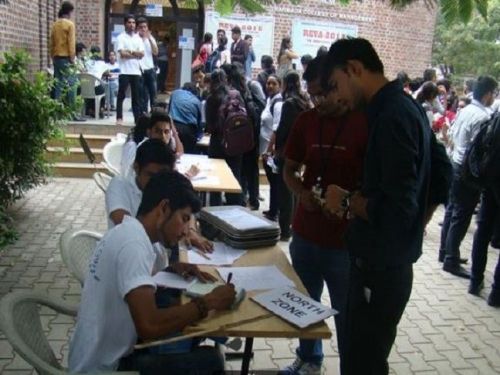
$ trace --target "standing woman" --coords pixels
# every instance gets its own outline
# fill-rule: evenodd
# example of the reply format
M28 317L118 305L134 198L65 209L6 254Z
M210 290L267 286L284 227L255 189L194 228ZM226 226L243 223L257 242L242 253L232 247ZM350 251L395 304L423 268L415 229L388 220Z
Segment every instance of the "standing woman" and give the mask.
M234 156L226 156L223 146L223 136L220 128L219 109L222 103L226 100L229 93L229 87L227 83L226 73L220 69L216 69L210 75L210 89L206 104L205 112L206 120L206 131L211 134L208 152L209 158L221 158L225 159L233 174L237 180L241 185L241 175L242 155ZM226 203L230 205L242 205L242 193L226 193ZM210 206L217 206L222 204L222 200L221 193L210 193Z
M213 48L212 43L213 37L211 33L208 32L204 34L203 43L199 51L199 57L203 65L205 65L210 54L212 54Z
M291 236L291 232L290 228L291 224L293 209L293 195L285 183L283 178L284 150L289 135L293 125L299 114L304 111L310 109L310 102L306 94L302 91L301 86L300 77L297 72L291 71L284 77L282 94L283 98L283 105L281 111L281 115L277 129L274 135L274 149L275 161L278 171L277 180L279 199L279 221L281 232L281 240L288 241Z
M277 73L280 78L283 79L287 72L292 69L292 60L299 57L297 53L292 50L292 42L290 37L284 37L281 42L280 49L277 59L278 66Z
M267 79L266 86L266 91L268 95L266 106L263 111L261 117L261 121L259 145L259 152L262 156L263 166L270 185L270 199L269 210L263 212L264 216L276 222L279 208L278 204L279 196L277 181L278 176L277 169L272 167L274 162L273 155L273 143L270 141L274 138L273 134L277 129L280 121L282 108L281 79L275 74L270 74Z

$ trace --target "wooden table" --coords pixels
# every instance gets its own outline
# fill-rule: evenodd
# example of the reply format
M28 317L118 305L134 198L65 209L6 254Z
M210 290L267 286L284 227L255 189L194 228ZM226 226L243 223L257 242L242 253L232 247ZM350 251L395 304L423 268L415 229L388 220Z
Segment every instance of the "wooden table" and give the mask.
M185 334L211 329L215 329L209 336L222 337L246 337L241 373L248 374L249 367L254 337L279 338L330 339L332 333L324 321L304 329L294 326L265 309L248 298L263 291L249 291L246 298L235 311L214 312L205 320L199 322L195 325L189 326L184 330ZM275 265L289 278L294 282L297 289L307 295L305 288L283 252L278 246L250 250L233 264L233 266L252 266ZM209 272L220 279L219 275L213 266L200 266L204 271ZM186 251L181 251L181 260L186 261L187 257ZM217 329L226 325L230 327ZM187 297L184 302L188 301Z
M193 186L196 191L207 193L214 192L239 193L242 191L239 183L234 176L231 170L224 159L215 159L209 158L203 155L184 154L180 158L177 167L181 173L188 169L192 164L197 165L200 170L200 174L208 177L199 179L195 178L191 180ZM213 181L215 177L218 181Z

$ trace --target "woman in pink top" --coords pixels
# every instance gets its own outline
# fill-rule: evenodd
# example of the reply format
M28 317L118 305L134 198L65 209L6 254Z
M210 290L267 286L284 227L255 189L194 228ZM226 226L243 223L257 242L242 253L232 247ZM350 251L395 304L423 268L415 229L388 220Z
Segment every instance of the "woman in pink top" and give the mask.
M208 57L212 53L213 49L212 44L213 37L211 33L208 32L204 34L203 43L201 47L200 46L199 56L204 65L207 61Z

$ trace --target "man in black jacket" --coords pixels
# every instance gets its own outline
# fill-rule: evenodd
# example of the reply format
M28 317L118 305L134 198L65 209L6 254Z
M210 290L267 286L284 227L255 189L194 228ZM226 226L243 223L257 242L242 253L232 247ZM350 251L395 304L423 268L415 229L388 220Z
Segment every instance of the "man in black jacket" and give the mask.
M351 256L351 270L349 296L346 359L341 371L348 375L388 374L387 359L396 336L398 324L411 294L413 275L413 264L421 256L424 229L426 219L448 190L447 183L442 181L449 177L451 166L447 159L433 158L437 153L432 150L440 148L427 122L424 111L411 97L405 94L399 81L389 82L384 75L383 64L373 47L367 40L357 38L339 40L330 48L324 68L322 80L326 94L337 96L337 100L350 109L365 109L370 130L361 189L354 192L348 192L336 185L329 186L326 196L326 208L341 217L346 213L354 217L347 232L346 244ZM441 170L441 174L433 173L432 169Z
M240 62L244 67L249 51L249 46L241 37L241 28L238 26L234 26L231 30L232 33L231 36L233 40L230 51L231 55L231 63Z

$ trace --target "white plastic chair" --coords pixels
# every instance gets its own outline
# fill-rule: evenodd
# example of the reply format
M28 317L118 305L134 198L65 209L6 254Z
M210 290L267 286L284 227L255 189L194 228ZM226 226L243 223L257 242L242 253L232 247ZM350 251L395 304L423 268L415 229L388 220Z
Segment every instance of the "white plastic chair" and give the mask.
M101 233L85 230L68 229L61 235L59 245L63 262L66 266L71 274L83 285L86 276L88 271L90 260L97 243L102 237Z
M100 103L105 94L96 95L95 92L96 83L103 84L101 80L94 76L90 74L86 73L80 73L78 76L80 82L81 94L82 99L93 99L95 102L95 119L98 120L99 118Z
M122 138L117 140L111 141L106 144L103 149L103 160L102 165L110 171L114 175L120 175L120 170L122 154L123 147L125 142Z
M75 317L77 314L78 306L71 304L64 300L52 297L40 292L28 291L17 291L6 294L0 301L0 328L15 351L41 375L61 375L70 373L63 368L56 358L43 331L40 316L39 306L45 306L59 313ZM108 372L107 374L123 375L123 372ZM138 374L130 372L129 374Z
M100 172L96 172L93 174L93 178L99 188L105 193L108 186L112 178L112 177L105 173Z

